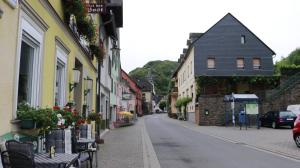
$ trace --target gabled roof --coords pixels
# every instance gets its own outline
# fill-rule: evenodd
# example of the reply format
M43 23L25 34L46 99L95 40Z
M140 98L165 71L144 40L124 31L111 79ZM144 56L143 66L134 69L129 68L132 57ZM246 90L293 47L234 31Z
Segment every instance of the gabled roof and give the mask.
M235 17L230 13L227 13L226 15L217 22L204 33L194 33L190 33L190 39L191 37L191 36L199 34L198 35L198 37L193 41L192 42L188 47L186 54L184 54L184 58L179 60L181 60L181 61L175 72L173 73L172 77L175 77L183 64L184 64L185 60L189 54L190 51L195 43L196 42L208 32L220 22L224 19L224 18L229 17L233 18L235 20L241 25L255 37L266 47L271 51L273 55L277 54L269 47L259 38L249 29L241 22Z
M189 44L187 50L185 47L183 50L183 54L180 54L180 58L178 60L179 64L180 63L173 74L172 73L172 77L174 77L178 74L177 73L183 64L185 60L189 54L193 46L193 44L205 33L190 33L189 39L191 43Z

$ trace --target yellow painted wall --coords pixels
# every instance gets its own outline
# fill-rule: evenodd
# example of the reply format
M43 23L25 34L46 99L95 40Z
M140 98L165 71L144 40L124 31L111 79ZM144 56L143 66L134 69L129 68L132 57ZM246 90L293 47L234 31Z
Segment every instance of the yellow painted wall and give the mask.
M11 126L10 121L12 120L13 98L13 91L15 71L15 63L16 53L17 39L18 17L18 9L14 9L10 7L7 3L2 0L0 2L0 7L4 12L0 21L0 78L1 76L0 85L0 94L1 92L0 101L0 136L6 133L11 131Z
M89 62L90 61L84 54L78 46L68 34L64 30L59 23L50 13L39 1L33 0L27 0L30 5L49 26L49 29L45 32L44 47L44 59L42 65L43 70L42 85L42 107L50 106L50 107L54 105L54 89L56 54L56 49L55 36L59 37L63 42L71 51L68 56L68 62L67 83L67 100L69 97L69 83L72 79L72 70L75 65L75 56L79 59L87 73L89 77L96 81L97 72ZM96 87L93 91L93 109L95 109L95 103ZM52 6L56 9L60 9L59 8L60 3L56 3L50 0L54 6Z
M59 15L61 19L64 19L64 14L62 5L62 1L60 0L48 0L49 2L56 11L58 15Z

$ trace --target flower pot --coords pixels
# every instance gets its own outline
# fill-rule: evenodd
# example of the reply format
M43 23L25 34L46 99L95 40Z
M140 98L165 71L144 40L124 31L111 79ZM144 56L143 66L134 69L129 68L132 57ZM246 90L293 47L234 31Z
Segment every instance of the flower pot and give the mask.
M24 129L33 129L35 127L35 123L33 119L22 119L21 122L21 128Z

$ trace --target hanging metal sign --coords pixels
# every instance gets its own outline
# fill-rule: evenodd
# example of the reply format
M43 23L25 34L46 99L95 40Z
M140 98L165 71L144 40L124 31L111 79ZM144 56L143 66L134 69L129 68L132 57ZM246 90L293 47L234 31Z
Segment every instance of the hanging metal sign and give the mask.
M90 3L86 4L86 6L89 14L90 13L105 13L105 3Z

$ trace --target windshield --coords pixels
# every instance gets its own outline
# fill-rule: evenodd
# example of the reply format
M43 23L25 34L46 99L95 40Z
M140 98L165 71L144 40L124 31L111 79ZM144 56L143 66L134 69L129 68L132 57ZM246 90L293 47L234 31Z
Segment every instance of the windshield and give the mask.
M293 113L289 111L283 111L281 112L280 113L280 117L295 117L297 116Z

